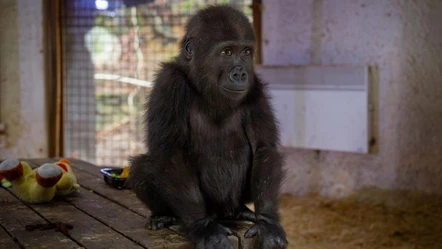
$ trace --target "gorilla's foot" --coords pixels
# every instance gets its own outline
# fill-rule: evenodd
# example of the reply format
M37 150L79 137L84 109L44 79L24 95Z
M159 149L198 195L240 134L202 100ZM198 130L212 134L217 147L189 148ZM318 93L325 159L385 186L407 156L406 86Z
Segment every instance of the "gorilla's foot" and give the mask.
M242 210L241 211L237 216L237 220L243 220L253 222L257 221L256 220L256 218L255 213L246 206L244 205Z
M251 210L245 205L243 205L240 209L234 212L229 213L225 213L222 215L221 215L219 220L234 221L246 221L255 222L256 220L255 213Z
M194 223L190 230L187 237L194 243L196 249L234 249L232 243L228 237L234 233L230 229L209 219L203 219Z
M167 228L173 225L179 224L178 223L178 221L176 217L171 216L167 216L151 215L148 219L148 221L145 226L147 229L152 230L158 230L162 228Z

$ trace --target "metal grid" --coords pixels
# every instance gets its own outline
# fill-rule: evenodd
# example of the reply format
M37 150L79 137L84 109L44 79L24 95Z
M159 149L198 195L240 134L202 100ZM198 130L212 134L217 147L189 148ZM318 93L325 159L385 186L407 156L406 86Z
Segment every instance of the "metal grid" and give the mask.
M100 165L124 167L129 156L146 151L143 144L144 133L142 121L144 102L149 92L154 75L160 63L176 55L179 50L179 39L184 33L186 19L197 10L210 4L227 3L240 7L252 19L252 11L250 7L252 0L84 0L63 0L62 16L63 50L64 116L64 156L79 158Z

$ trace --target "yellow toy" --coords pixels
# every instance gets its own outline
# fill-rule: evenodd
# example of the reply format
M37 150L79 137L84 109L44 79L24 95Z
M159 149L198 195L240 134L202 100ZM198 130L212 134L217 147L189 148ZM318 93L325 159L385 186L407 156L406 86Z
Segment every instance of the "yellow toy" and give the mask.
M64 158L55 163L46 163L35 169L31 168L28 163L14 159L7 159L0 164L0 174L4 176L12 185L14 192L23 200L30 203L43 203L51 201L55 195L67 195L80 188L75 176L72 171L71 165L68 160Z

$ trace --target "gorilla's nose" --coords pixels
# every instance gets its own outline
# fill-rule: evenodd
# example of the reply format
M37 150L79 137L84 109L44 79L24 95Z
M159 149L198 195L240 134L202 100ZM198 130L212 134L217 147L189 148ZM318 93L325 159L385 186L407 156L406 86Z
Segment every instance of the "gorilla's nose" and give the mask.
M248 75L245 69L241 66L236 66L232 68L229 75L230 80L235 83L239 85L244 85L247 81Z

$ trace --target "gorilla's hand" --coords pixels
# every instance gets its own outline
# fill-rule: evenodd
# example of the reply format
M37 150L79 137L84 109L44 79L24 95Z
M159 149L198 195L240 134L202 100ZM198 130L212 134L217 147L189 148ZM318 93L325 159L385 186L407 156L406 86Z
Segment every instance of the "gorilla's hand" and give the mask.
M234 249L228 236L232 234L232 231L228 228L221 225L210 220L199 221L199 222L195 223L193 227L189 233L190 240L195 244L195 249Z
M286 238L286 234L278 222L266 219L265 221L259 220L250 228L245 232L244 237L249 238L259 235L257 239L254 243L255 247L253 248L266 249L285 249L288 243Z

